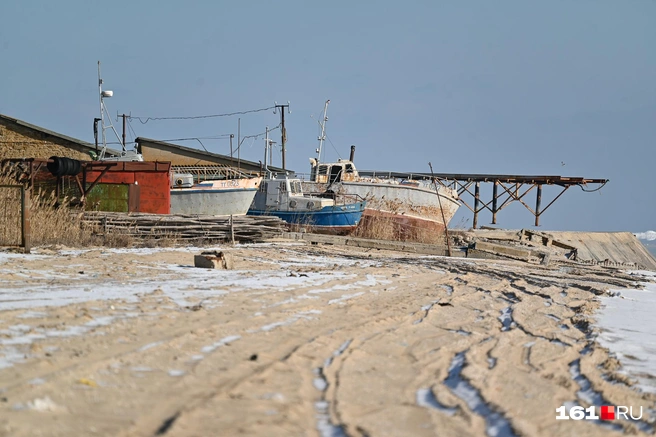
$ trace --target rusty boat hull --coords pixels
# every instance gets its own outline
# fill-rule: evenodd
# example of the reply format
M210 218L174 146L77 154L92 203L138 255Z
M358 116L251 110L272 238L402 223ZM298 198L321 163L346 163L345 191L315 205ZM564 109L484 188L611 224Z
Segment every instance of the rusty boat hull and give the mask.
M306 182L308 191L323 191L327 188L337 195L356 197L367 202L360 227L366 229L380 228L386 225L393 227L397 236L403 239L413 239L428 232L443 232L455 215L460 205L456 190L440 186L436 192L434 184L424 181L400 182L392 180L372 179L371 181L361 177L359 181L343 181L331 184L329 188L326 183Z

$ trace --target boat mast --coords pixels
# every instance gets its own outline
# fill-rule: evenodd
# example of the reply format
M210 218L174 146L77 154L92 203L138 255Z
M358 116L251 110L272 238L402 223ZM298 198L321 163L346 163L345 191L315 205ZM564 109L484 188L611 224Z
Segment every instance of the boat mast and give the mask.
M327 109L330 102L330 100L325 101L325 105L323 113L324 115L322 120L320 123L321 129L321 133L319 137L318 136L319 146L316 152L317 152L317 166L319 163L321 158L321 154L324 140L325 140L325 126L327 119L328 121L327 113Z
M264 165L265 177L272 178L272 172L268 169L269 165L272 165L272 162L268 162L267 156L271 156L270 150L276 142L270 139L269 138L269 129L267 125L265 132L265 144Z
M267 127L266 125L264 143L265 141L264 156L263 162L264 164L264 177L267 177L268 168L267 161L269 143L268 134L268 125Z

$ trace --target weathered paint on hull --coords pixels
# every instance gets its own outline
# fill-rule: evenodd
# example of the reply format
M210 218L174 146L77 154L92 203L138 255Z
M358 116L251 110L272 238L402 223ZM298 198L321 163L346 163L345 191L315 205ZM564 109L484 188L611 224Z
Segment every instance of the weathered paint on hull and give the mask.
M171 214L230 215L245 215L249 208L258 189L261 178L254 178L250 179L241 179L230 181L214 181L201 183L189 188L171 188Z
M338 235L344 235L353 231L358 225L365 209L366 202L360 202L346 205L327 206L318 211L293 211L263 210L249 210L248 215L270 215L278 217L291 225L295 225L309 228L314 232Z
M396 223L429 228L444 229L456 213L460 205L453 191L442 187L439 188L440 197L439 201L434 190L409 185L371 182L342 182L334 186L338 195L358 196L367 201L367 209L364 215L370 220L380 216L389 219L394 219ZM307 186L312 186L315 191L325 190L325 184L320 184L309 182ZM441 216L444 211L444 218Z
M403 241L419 241L432 240L435 236L443 234L445 229L444 224L411 216L405 216L367 208L364 212L359 228L362 235L372 237L380 234L379 228L384 228L386 233L393 235L393 239L397 239Z

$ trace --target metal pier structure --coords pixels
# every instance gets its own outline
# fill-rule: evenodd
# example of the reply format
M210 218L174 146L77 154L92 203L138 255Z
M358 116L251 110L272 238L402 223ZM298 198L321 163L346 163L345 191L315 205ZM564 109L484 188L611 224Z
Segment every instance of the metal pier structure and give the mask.
M423 180L434 180L440 185L457 190L460 200L473 214L473 229L478 227L478 213L485 210L492 212L492 224L497 224L497 213L514 202L520 202L535 218L535 226L539 226L540 216L550 208L570 187L579 186L585 191L592 192L600 189L610 180L604 179L594 179L579 177L549 176L501 175L478 174L412 173L359 170L360 176L388 179ZM553 197L546 206L542 206L543 198L543 189L544 185L560 187L560 192ZM481 199L481 183L492 184L492 197L487 201ZM526 201L527 195L534 190L536 194L533 209Z

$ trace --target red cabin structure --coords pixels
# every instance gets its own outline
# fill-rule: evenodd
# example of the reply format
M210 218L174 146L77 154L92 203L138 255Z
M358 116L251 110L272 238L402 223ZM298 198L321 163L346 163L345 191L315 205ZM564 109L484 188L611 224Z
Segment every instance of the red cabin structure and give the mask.
M85 209L92 210L123 212L139 212L161 214L170 214L170 200L171 162L119 162L94 161L85 163L82 173L82 185L86 190Z

